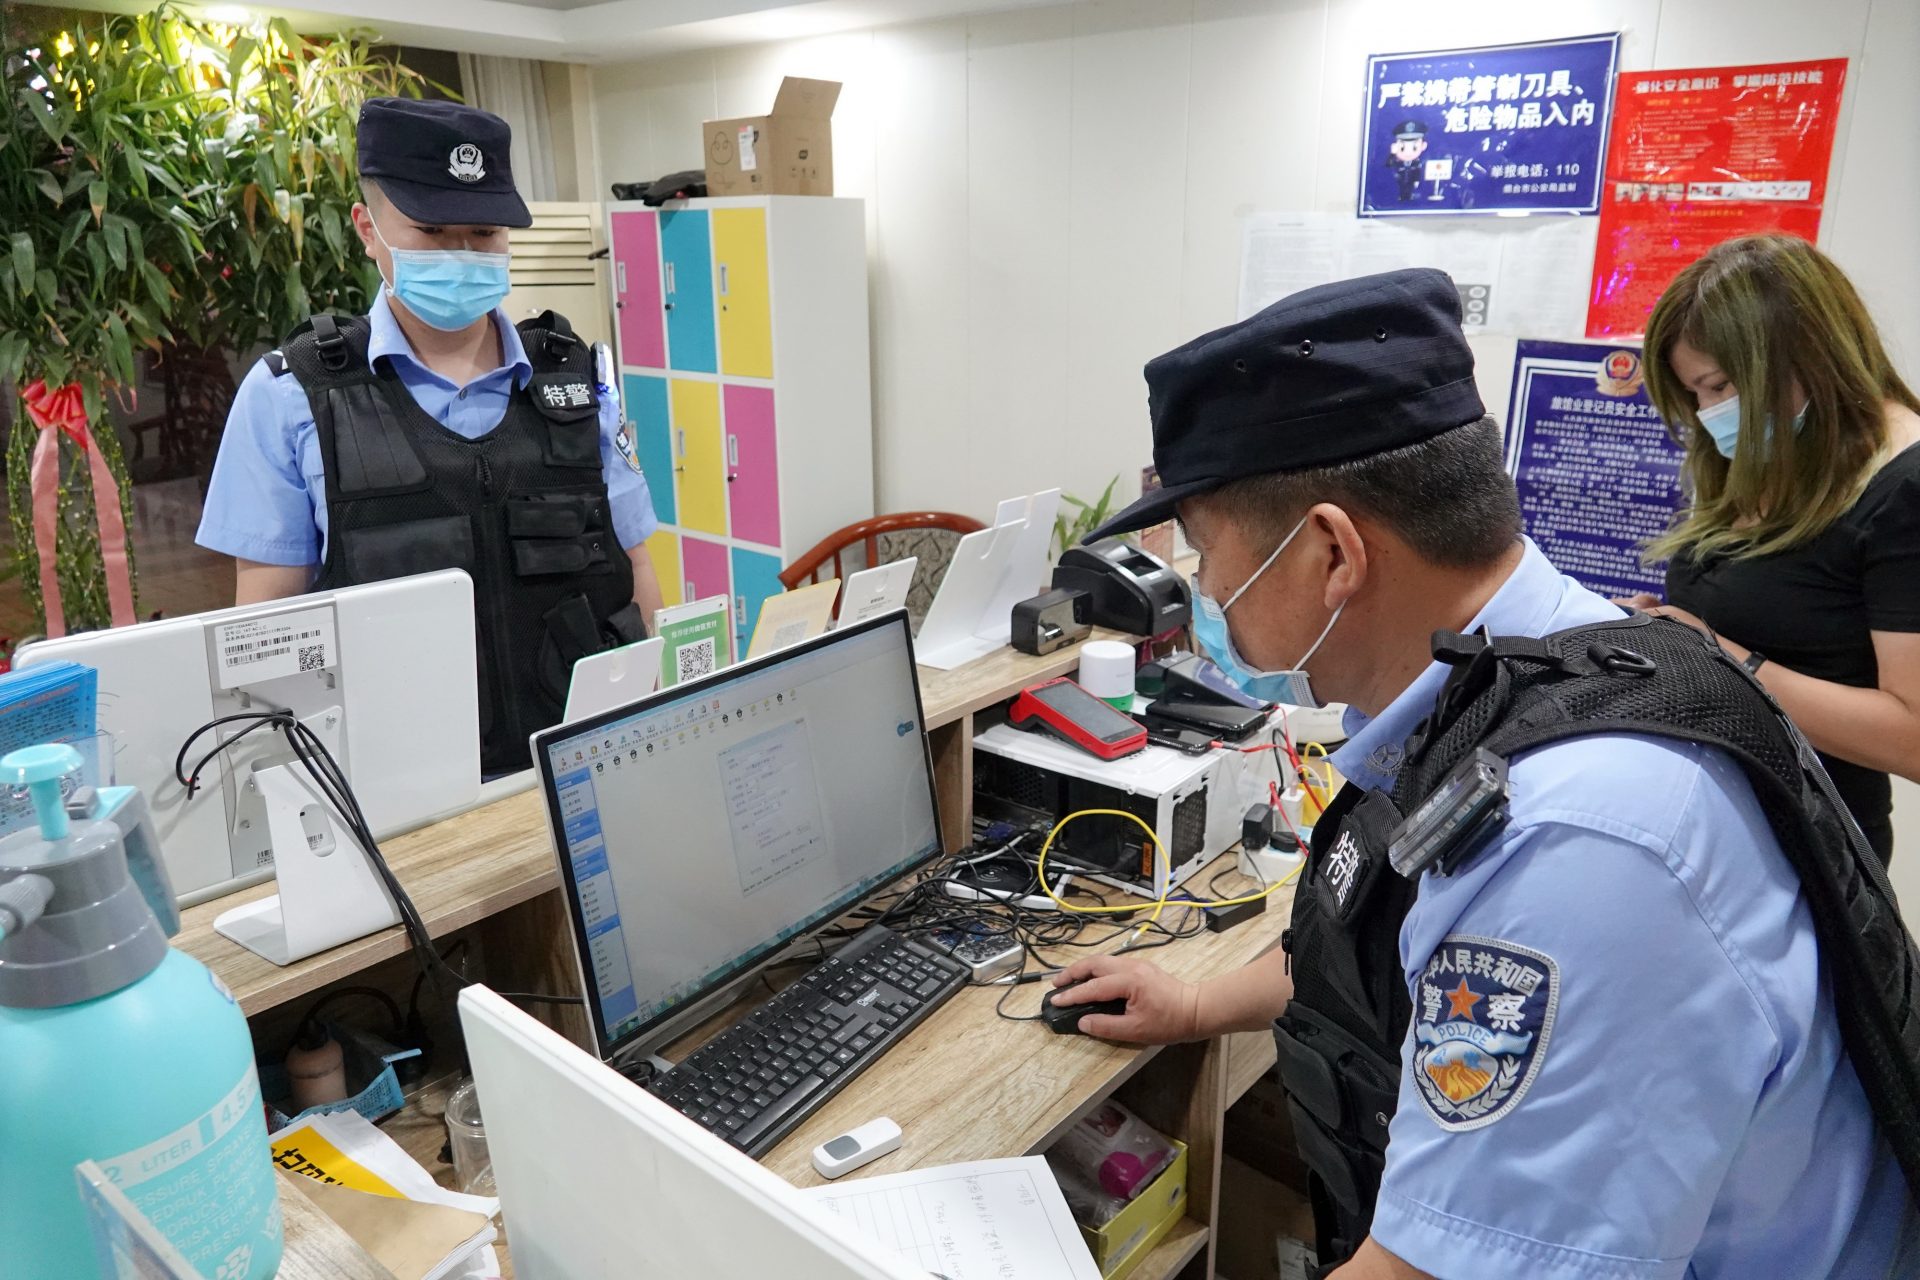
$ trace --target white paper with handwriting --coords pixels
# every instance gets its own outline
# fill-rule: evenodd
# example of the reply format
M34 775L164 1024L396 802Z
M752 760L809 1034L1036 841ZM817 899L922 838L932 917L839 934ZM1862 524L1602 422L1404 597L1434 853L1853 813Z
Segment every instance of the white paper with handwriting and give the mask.
M1028 1157L950 1165L808 1189L801 1193L837 1220L840 1227L895 1252L904 1262L950 1280L1100 1280L1100 1275L1050 1169L1041 1157Z

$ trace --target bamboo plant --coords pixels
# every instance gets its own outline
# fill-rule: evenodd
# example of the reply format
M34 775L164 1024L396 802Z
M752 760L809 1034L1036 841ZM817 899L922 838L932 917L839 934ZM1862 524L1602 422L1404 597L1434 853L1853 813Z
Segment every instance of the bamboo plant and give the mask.
M118 442L102 420L107 395L130 396L139 379L135 354L179 348L242 352L283 335L315 310L364 311L379 281L350 232L355 128L360 102L372 95L419 95L427 83L413 72L375 55L365 34L317 41L300 36L281 18L243 29L205 22L169 5L141 15L94 15L62 31L26 30L0 14L0 381L17 399L7 452L7 490L21 583L35 614L44 617L29 491L29 466L38 436L19 394L28 385L79 386L96 448L119 481L123 519L132 526L132 494ZM62 439L55 559L68 628L105 626L109 616L92 487L84 451Z

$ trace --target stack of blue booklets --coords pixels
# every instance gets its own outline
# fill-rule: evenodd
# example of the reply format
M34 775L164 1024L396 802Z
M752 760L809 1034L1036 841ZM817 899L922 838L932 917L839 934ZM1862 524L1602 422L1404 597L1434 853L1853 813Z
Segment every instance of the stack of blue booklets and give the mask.
M0 675L0 756L20 748L45 743L64 743L75 747L83 757L81 784L95 786L111 784L111 742L97 727L98 674L93 668L72 662L54 661ZM12 789L0 785L0 836L24 829L34 822L31 802L25 793L14 795Z

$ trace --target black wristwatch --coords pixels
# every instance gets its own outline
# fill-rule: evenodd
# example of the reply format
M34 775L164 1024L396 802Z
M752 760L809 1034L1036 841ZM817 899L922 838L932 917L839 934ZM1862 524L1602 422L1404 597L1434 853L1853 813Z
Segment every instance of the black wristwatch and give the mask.
M1767 661L1767 657L1758 651L1750 651L1749 655L1742 663L1743 667L1751 674L1756 674Z

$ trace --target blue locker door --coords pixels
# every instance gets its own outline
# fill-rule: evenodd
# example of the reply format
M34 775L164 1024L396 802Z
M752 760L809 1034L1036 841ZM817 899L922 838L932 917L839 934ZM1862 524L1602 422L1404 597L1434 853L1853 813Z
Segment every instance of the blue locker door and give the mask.
M663 211L660 216L664 272L663 291L667 325L669 367L677 371L717 373L717 339L709 217L704 210Z
M625 406L641 471L646 480L656 516L660 524L678 524L675 486L675 471L667 380L662 377L628 374L624 376Z
M732 568L735 622L738 639L737 653L744 654L753 637L761 606L765 599L784 590L778 576L783 564L779 558L764 553L735 549L732 553Z

